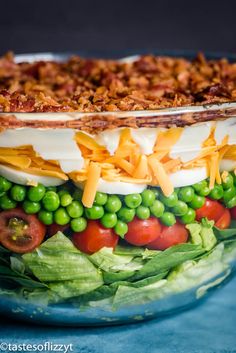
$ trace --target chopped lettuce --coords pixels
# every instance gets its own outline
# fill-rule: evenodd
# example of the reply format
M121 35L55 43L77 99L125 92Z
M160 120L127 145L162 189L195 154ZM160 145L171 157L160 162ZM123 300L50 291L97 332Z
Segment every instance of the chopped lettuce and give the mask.
M148 277L167 271L183 262L193 259L203 254L205 251L201 246L193 244L185 243L186 244L181 244L173 246L164 251L158 253L153 257L139 270L135 274L130 280L136 280Z
M103 281L101 271L91 263L85 254L81 253L65 235L60 232L58 233L46 241L37 249L34 252L23 255L23 259L25 264L40 281L46 283L50 289L54 291L64 298L67 298L80 295L99 287L103 284Z
M194 223L186 225L186 228L189 230L190 234L190 238L192 243L197 245L201 245L206 251L210 251L216 244L217 243L217 239L214 233L213 227L214 225L214 221L209 221L205 218L203 219L202 219L201 223Z
M170 272L166 279L157 280L156 282L138 288L125 284L120 284L114 297L113 304L115 308L126 305L136 305L143 304L149 301L163 298L168 295L179 293L200 285L224 273L223 279L230 274L228 265L223 261L224 245L223 243L218 245L208 256L204 257L198 261L190 260L186 261ZM220 282L218 281L216 285Z
M105 271L110 272L115 272L123 270L126 271L131 271L140 269L143 265L141 261L134 260L134 256L132 255L119 255L114 252L112 248L107 248L105 247L100 250L89 257L90 260L99 268Z
M213 223L203 219L200 224L194 223L186 226L190 233L190 242L173 246L165 251L149 250L142 247L133 247L126 244L118 245L114 251L110 248L104 248L92 255L87 255L79 251L73 244L69 238L59 232L45 242L36 250L23 256L14 254L0 246L0 278L2 287L0 295L6 295L9 291L12 296L19 299L23 298L30 302L35 302L45 305L68 300L81 308L90 306L94 307L107 305L112 310L127 305L137 305L158 299L196 287L196 295L201 296L211 287L217 285L230 274L230 262L236 258L236 228L221 230L214 227Z
M236 222L235 220L231 222L230 228L224 229L220 229L216 227L214 227L214 232L218 240L226 240L236 236Z

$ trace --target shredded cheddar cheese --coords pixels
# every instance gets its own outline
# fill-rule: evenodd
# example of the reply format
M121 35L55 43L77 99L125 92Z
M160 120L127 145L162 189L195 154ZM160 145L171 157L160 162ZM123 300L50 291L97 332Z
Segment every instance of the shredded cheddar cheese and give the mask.
M94 201L97 189L99 178L109 181L119 181L131 183L152 185L159 186L167 197L172 193L174 189L170 179L169 174L182 169L187 169L205 166L210 180L209 186L212 190L216 181L219 185L225 175L220 175L219 167L220 163L223 158L236 160L236 145L228 146L228 138L227 134L223 139L220 145L217 145L215 138L215 125L213 124L209 136L202 144L202 148L198 156L187 162L182 162L180 158L174 159L170 157L170 153L174 145L181 137L184 128L176 127L163 130L157 130L157 137L155 145L153 149L153 153L147 156L142 154L140 146L133 140L130 128L124 128L120 130L120 137L117 149L112 157L105 146L99 144L93 136L80 131L75 134L75 140L81 152L84 162L83 168L67 175L61 170L59 162L55 160L45 160L35 152L31 146L20 146L17 148L0 148L0 164L2 164L32 174L57 177L63 180L71 179L85 184L82 202L87 207L91 207Z
M101 167L99 164L92 162L91 162L88 169L88 176L85 186L82 199L82 203L87 207L92 207L95 197L97 189L97 184L98 184L101 173Z

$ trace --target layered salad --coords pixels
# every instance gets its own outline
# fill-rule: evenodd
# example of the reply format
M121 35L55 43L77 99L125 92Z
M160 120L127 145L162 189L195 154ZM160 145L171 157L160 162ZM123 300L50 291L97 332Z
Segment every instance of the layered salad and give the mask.
M194 288L206 288L206 283L213 287L230 274L231 262L236 255L236 138L236 112L227 115L227 109L236 97L236 65L224 59L207 61L202 54L192 61L181 58L146 56L129 61L91 60L73 57L64 62L42 61L30 63L17 63L11 53L0 58L0 294L26 300L52 304L67 302L83 307L92 306L103 307L108 305L115 309L123 306L141 304Z

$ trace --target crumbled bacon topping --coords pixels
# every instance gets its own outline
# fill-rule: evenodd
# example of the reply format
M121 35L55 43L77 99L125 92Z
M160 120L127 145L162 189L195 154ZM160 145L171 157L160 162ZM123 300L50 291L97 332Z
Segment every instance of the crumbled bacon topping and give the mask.
M226 102L236 100L236 63L229 63L227 59L215 60L207 60L201 53L192 61L180 58L150 56L142 56L132 63L112 60L85 59L77 56L72 57L64 62L42 61L31 63L16 63L12 54L8 53L0 59L0 112L70 112L74 111L87 112L142 110L204 104Z

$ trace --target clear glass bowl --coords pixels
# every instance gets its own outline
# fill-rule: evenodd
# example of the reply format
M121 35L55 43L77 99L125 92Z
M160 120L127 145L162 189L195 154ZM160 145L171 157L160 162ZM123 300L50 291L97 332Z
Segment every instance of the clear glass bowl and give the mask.
M227 281L234 275L236 262L236 241L228 241L223 248L222 242L208 255L207 260L204 256L196 263L189 261L185 262L184 268L176 268L175 273L168 277L167 281L161 279L148 287L141 294L134 290L121 301L112 302L109 298L98 301L90 299L89 306L75 300L65 303L46 304L42 296L29 300L23 299L24 295L18 297L6 286L6 282L2 278L0 286L0 312L16 319L21 319L36 323L59 325L80 325L84 326L99 325L111 325L138 321L155 317L172 314L176 312L195 305ZM236 102L229 103L208 105L144 111L139 111L92 113L0 113L0 127L4 127L4 118L14 116L7 128L19 128L26 127L42 129L46 121L50 121L59 129L71 128L78 129L82 126L87 126L87 132L92 132L88 129L105 130L108 123L115 120L119 127L172 127L202 123L218 120L232 119L232 140L235 130L235 145L236 143L236 132L234 120L236 116ZM49 60L64 60L67 55L41 54L20 56L16 59L20 61ZM236 233L225 237L232 240ZM124 60L134 60L132 57Z

